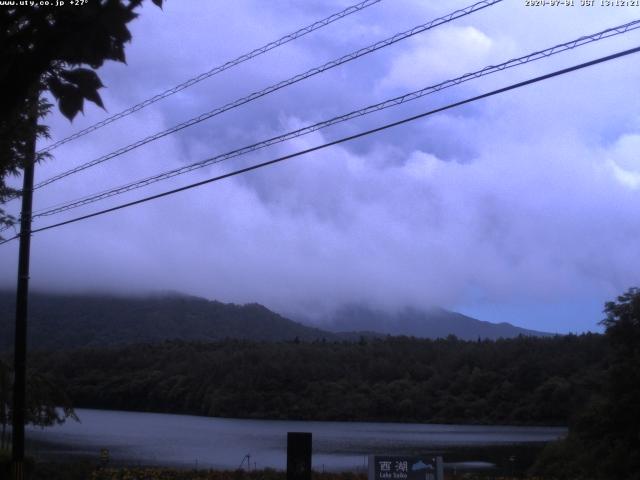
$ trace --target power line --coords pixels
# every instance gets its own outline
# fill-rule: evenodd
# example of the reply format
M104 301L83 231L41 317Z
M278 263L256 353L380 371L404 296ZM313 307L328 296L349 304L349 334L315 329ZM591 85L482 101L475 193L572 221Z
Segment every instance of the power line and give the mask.
M465 16L503 1L504 0L484 0L467 7L453 12L449 14L395 35L389 38L336 59L263 89L181 123L165 130L144 138L96 159L73 168L36 184L34 190L76 173L121 155L153 141L196 124L227 111L245 104L288 86L388 46L410 37Z
M42 149L38 153L48 152L64 144L88 134L170 96L194 85L204 80L294 40L352 14L378 3L383 0L365 0L336 13L267 44L242 55L197 76L189 79L174 87L166 90L137 104L62 139Z
M32 230L32 233L40 232L126 208L211 183L235 176L316 151L363 137L429 116L444 111L536 83L609 61L640 52L640 46L556 71L524 81L520 82L438 108L391 123L303 150L267 161L184 186L96 212L47 226ZM20 237L16 236L0 242L0 245Z
M34 212L33 218L48 216L92 203L164 180L179 175L233 158L319 130L333 125L388 108L399 105L465 82L517 66L549 57L553 55L613 36L618 35L640 28L640 19L614 27L542 50L531 53L496 65L488 66L480 70L418 90L339 116L240 148L221 154L178 168L164 172L102 192L83 197L77 200L62 203L39 212Z

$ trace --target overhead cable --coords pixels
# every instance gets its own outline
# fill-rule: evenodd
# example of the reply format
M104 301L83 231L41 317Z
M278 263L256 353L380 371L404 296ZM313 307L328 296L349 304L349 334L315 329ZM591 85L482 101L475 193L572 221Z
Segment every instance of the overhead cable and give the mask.
M640 52L640 46L576 65L520 82L441 107L391 123L303 150L221 175L174 189L85 215L36 229L30 233L36 233L56 228L147 202L201 186L245 173L330 147L360 138L398 126L447 110L510 91L589 67ZM16 239L19 235L0 242L0 245Z
M285 36L224 63L206 72L202 73L156 95L100 121L56 142L49 145L37 153L41 153L50 151L64 144L88 134L118 120L134 113L150 105L181 91L222 72L283 45L350 15L378 3L383 0L365 0L313 23Z
M588 35L542 50L538 51L494 65L418 90L311 125L246 146L187 165L167 171L76 200L59 204L53 207L34 213L33 218L48 216L82 206L152 184L182 174L236 157L295 138L305 135L330 126L372 113L405 103L462 83L514 67L549 57L568 50L640 28L640 19Z
M227 111L240 106L291 85L388 46L410 37L465 16L503 1L504 0L484 0L467 7L453 12L449 14L413 28L329 62L255 92L167 129L144 138L98 158L80 165L35 184L34 189L42 188L44 186L119 156L146 144L194 125Z

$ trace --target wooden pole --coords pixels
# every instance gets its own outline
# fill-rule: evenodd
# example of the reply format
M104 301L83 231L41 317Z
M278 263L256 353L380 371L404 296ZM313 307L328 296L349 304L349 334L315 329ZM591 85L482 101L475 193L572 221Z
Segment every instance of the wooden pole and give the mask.
M20 223L19 253L16 304L14 354L13 420L12 425L12 467L14 480L24 480L25 435L26 375L27 323L27 316L29 285L29 269L34 169L36 157L36 130L38 118L38 106L39 96L33 94L31 104L31 122L33 129L33 134L25 156L23 176L22 203Z

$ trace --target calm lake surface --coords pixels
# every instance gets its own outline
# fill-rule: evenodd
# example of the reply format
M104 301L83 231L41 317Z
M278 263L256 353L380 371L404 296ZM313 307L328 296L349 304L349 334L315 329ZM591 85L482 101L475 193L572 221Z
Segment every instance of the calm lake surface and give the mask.
M355 470L364 468L367 454L422 454L426 452L443 452L450 448L503 446L507 445L540 444L556 439L566 434L566 429L553 427L519 427L377 423L323 422L224 419L193 416L76 409L80 422L69 421L63 425L43 429L28 427L27 436L30 450L41 456L56 454L87 456L97 459L101 448L107 448L114 463L233 469L238 468L246 454L251 454L251 467L284 469L286 465L286 432L313 432L313 468L317 470Z

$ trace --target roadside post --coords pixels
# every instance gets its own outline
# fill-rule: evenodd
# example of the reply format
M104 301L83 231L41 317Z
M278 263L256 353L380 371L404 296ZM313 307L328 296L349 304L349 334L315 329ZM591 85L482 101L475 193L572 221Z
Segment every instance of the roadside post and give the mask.
M312 441L312 434L308 432L287 432L287 480L311 480L311 463Z

